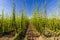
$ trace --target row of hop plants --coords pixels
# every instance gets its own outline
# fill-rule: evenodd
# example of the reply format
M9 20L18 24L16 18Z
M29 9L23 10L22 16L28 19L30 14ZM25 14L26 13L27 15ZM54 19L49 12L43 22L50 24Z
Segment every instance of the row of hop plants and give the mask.
M19 18L17 19L16 17L16 23L13 24L11 19L7 18L8 19L4 19L2 23L2 20L0 20L0 33L6 32L10 32L10 31L18 29L16 30L20 29L18 30L24 30L26 27L27 23L27 19L23 18L21 22L21 19Z
M32 18L30 20L31 22L35 27L40 34L44 34L46 29L47 32L47 28L48 29L54 32L55 33L60 35L60 19L55 17L51 16L51 18L45 17L47 18L44 17L42 12L34 11L36 12L33 12ZM54 16L56 16L55 13Z
M51 16L50 14L51 17L48 16L49 12L47 15L46 4L46 0L44 0L44 10L43 11L45 12L43 12L40 10L39 12L38 8L38 4L35 6L37 6L35 10L33 10L32 16L30 20L31 22L35 27L39 33L44 35L47 30L48 29L52 31L57 34L60 34L60 20L57 16L54 10L52 14L51 12ZM59 6L60 6L60 5L59 4ZM59 13L58 12L58 14L59 14ZM46 31L45 32L45 30L46 30Z
M25 30L28 23L28 18L25 12L23 10L21 14L20 12L21 15L17 16L16 13L17 15L15 8L16 10L15 6L16 8L14 1L14 0L12 2L12 11L11 15L12 13L11 17L10 15L6 17L4 14L4 8L2 11L2 15L0 17L0 34L7 33L8 33L14 30L17 32L20 31L18 32L23 31Z
M6 17L4 15L4 11L2 11L2 14L0 18L0 34L9 33L14 30L14 31L18 32L23 31L25 30L28 24L28 18L27 16L23 11L20 16L16 16L14 11L13 10L12 16L8 17L10 16Z
M59 33L60 35L59 31L60 33L60 19L58 18L44 18L42 12L39 13L38 11L34 11L32 17L29 19L28 19L27 15L23 12L22 13L19 17L17 16L15 16L15 20L13 17L4 17L3 13L5 12L2 12L2 17L0 19L0 33L9 32L13 30L16 30L21 29L18 31L22 31L20 30L24 31L26 29L28 22L30 20L32 24L36 27L37 31L41 33L41 34L45 33L43 32L45 28L45 27L49 29L54 31L55 32ZM13 19L14 19L14 20L13 21Z

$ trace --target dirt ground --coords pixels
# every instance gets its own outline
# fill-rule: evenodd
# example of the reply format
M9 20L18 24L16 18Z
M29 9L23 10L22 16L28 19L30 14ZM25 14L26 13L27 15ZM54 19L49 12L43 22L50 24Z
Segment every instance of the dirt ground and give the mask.
M54 37L46 38L41 36L36 40L60 40L60 37ZM6 37L1 37L0 40L13 40L13 38L12 37L8 37L4 36Z
M0 38L0 40L14 40L11 38L5 37L1 37L3 38Z
M0 35L0 40L13 40L14 35L15 37L15 32L11 32L11 34L5 34L1 36Z
M50 37L48 38L40 36L37 40L60 40L60 37Z

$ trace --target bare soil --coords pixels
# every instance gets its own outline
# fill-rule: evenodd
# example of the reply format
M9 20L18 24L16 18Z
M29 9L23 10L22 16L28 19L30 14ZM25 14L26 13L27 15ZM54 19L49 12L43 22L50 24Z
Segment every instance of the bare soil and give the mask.
M13 38L15 35L15 31L12 31L8 34L1 34L0 36L0 40L13 40Z

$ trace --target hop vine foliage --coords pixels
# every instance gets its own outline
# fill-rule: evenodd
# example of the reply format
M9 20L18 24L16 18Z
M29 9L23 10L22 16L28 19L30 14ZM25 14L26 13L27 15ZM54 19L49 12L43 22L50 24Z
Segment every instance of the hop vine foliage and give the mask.
M44 35L45 31L46 33L48 29L52 31L58 33L56 34L60 34L60 19L58 18L57 18L55 10L54 12L53 10L54 14L52 12L51 18L48 18L47 14L46 5L46 0L44 2L44 14L41 9L39 12L38 7L37 3L36 6L35 10L33 10L32 16L29 20L27 13L26 14L25 9L23 9L21 14L19 13L20 14L18 18L18 16L16 16L16 7L15 9L16 6L14 2L14 0L12 2L12 14L9 18L9 16L5 17L4 14L4 8L2 11L2 16L1 14L2 17L0 19L0 34L2 34L6 32L8 33L12 31L13 30L17 30L15 31L19 30L19 33L21 31L22 32L26 29L30 21L32 25L33 24L36 29L40 34ZM23 5L24 5L24 4L23 3Z

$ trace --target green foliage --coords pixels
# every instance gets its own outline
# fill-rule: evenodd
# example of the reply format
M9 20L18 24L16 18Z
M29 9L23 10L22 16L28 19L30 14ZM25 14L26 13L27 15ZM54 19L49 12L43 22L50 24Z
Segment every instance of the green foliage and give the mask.
M21 16L18 17L17 16L15 16L15 19L13 20L14 17L10 17L8 16L8 17L5 17L2 15L2 18L0 18L0 33L4 33L4 32L7 32L8 33L8 32L11 32L11 31L16 29L16 32L18 29L19 31L24 31L28 25L28 22L29 21L27 15L24 13L21 14ZM15 20L15 21L14 21Z
M43 17L43 13L42 12L38 13L39 12L34 12L32 18L30 20L33 25L34 25L38 32L41 32L39 33L44 34L45 30L47 30L47 28L52 31L56 32L56 33L60 34L59 31L60 33L59 29L60 31L60 22L59 24L60 20L60 19L56 18L56 16L53 18L45 18Z
M45 30L49 29L49 30L53 31L59 34L60 34L59 32L60 32L59 30L60 30L60 23L59 22L60 22L60 19L59 18L57 18L56 12L54 10L53 12L51 18L48 18L48 16L47 16L47 12L46 12L46 0L44 1L44 14L40 11L40 14L39 11L37 9L33 12L32 18L30 19L31 22L35 27L39 33L40 32L40 34L43 34L46 32ZM43 16L44 15L44 16Z
M23 31L27 28L29 22L30 20L31 24L35 25L34 26L40 34L44 34L45 30L49 29L50 30L56 32L58 34L60 34L60 19L58 17L57 19L55 13L53 13L51 18L48 18L46 12L46 3L44 7L45 9L44 8L45 14L45 16L42 15L44 15L40 10L40 13L36 7L36 9L33 13L32 17L31 18L31 19L28 18L26 12L25 14L24 10L22 11L21 16L17 17L19 16L16 16L15 9L15 4L13 3L12 11L12 15L9 17L10 16L6 17L4 15L4 10L2 10L2 17L0 19L0 34L4 33L5 32L9 32L13 30L17 30L16 31L18 30L22 32Z
M25 30L28 24L28 18L26 14L22 11L21 18L21 29L24 30Z

